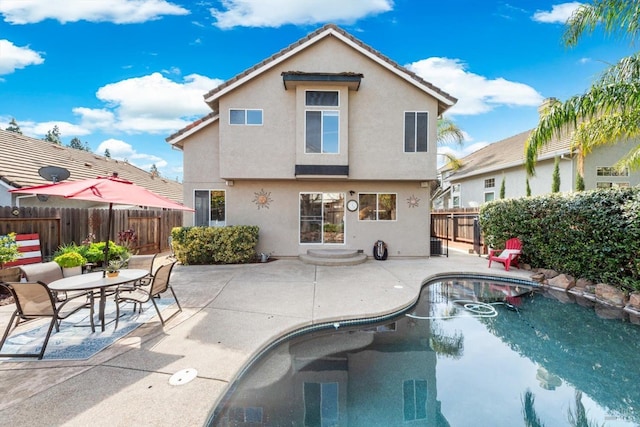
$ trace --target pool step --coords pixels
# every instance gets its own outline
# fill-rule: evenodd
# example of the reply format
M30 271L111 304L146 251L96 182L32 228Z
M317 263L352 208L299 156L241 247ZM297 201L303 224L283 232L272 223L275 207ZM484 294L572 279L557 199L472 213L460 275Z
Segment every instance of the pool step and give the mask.
M357 265L366 262L368 256L358 250L344 249L309 249L306 254L299 255L299 259L303 262L307 264L326 266L344 266Z

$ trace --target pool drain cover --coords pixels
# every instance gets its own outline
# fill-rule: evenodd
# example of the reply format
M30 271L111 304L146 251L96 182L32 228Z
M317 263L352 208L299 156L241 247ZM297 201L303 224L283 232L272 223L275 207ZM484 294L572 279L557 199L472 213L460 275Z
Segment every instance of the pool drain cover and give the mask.
M170 385L183 385L188 383L194 379L197 375L197 370L192 368L188 368L177 372L172 375L169 380Z

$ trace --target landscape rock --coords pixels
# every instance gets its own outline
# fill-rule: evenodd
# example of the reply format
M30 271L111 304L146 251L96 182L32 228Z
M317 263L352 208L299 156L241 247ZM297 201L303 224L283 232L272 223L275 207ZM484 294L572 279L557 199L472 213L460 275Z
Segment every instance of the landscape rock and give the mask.
M625 294L619 289L611 285L603 283L599 283L596 285L595 294L597 299L604 302L604 303L612 305L616 307L624 307L626 304L627 298Z
M640 310L640 292L634 292L630 294L629 300L628 302L629 306L637 310Z
M574 287L576 283L575 279L572 276L564 274L560 274L549 279L548 282L549 286L556 288L562 289L566 291Z
M558 276L559 273L557 271L550 269L538 269L537 272L543 274L547 280L555 277Z
M585 290L589 287L595 285L591 280L582 278L580 278L576 280L576 284L575 287L580 289L584 291Z
M542 283L545 281L545 277L544 274L540 273L536 273L531 276L531 280L535 282Z

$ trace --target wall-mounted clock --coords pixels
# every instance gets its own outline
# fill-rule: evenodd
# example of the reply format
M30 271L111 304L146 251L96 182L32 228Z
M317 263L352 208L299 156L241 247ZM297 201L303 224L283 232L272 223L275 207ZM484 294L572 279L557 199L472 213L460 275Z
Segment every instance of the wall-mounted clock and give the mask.
M358 202L355 200L349 200L347 203L347 209L352 212L357 210L358 208Z

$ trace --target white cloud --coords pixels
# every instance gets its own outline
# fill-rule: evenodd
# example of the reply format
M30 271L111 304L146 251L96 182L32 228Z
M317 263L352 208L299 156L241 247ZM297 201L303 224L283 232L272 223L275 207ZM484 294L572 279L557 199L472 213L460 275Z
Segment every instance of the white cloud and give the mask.
M63 1L49 0L0 0L0 14L4 15L4 21L13 24L31 24L40 22L47 19L53 19L63 23L79 21L83 20L93 22L112 22L118 24L140 23L158 19L164 15L185 15L190 14L188 10L164 0L111 0L107 1L85 0L67 0Z
M150 75L133 78L106 85L97 90L96 97L107 104L104 109L75 108L73 113L80 114L83 126L88 128L129 132L142 132L165 133L177 130L189 124L193 118L201 116L211 111L203 101L203 94L218 86L224 81L194 74L184 77L183 82L176 82L165 77L157 72Z
M157 168L161 169L168 165L167 161L156 155L140 153L135 150L132 145L124 141L116 139L108 139L99 144L96 153L103 155L108 148L111 158L118 160L126 161L144 170L150 170L151 166L155 164Z
M81 136L91 134L90 130L80 125L76 125L68 122L60 121L37 122L39 123L28 121L23 122L18 120L18 124L25 135L36 137L43 137L51 130L56 126L58 127L62 140L71 135L76 136Z
M17 69L21 69L31 65L37 65L41 64L45 61L40 54L27 47L18 47L8 40L2 39L0 42L0 75L13 73Z
M249 27L277 27L288 24L298 25L303 24L312 24L322 22L354 22L364 17L391 11L393 7L393 0L360 0L356 1L334 0L325 0L321 1L313 0L222 0L222 9L211 8L210 12L216 21L215 25L220 28L226 29L238 26Z
M464 63L458 59L434 57L407 64L406 67L427 81L447 92L458 99L457 104L447 111L447 115L474 115L486 113L500 106L537 106L543 101L543 96L530 86L522 83L513 82L500 77L492 79L467 71Z
M571 2L569 3L565 3L553 5L551 11L538 11L534 14L532 19L535 21L545 23L559 23L564 24L569 18L572 14L582 3L578 2Z

